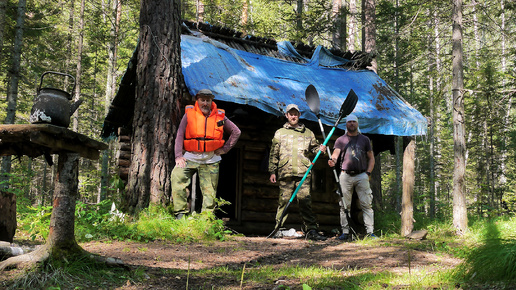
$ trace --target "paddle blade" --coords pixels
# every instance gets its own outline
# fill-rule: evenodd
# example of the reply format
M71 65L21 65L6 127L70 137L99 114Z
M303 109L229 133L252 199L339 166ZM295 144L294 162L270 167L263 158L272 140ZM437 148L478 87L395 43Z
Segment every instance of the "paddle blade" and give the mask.
M306 88L305 93L305 95L306 101L310 109L315 115L319 115L320 105L320 100L319 95L315 87L311 84Z
M358 97L354 91L355 90L351 89L341 107L339 113L339 118L337 122L337 125L343 117L345 117L350 114L354 110L356 105L358 101Z

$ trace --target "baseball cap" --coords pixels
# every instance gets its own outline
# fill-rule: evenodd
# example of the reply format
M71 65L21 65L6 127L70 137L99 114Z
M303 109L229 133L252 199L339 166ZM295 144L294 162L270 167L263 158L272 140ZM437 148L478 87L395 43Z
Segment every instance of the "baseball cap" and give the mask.
M286 111L287 112L288 112L292 109L296 109L299 113L300 111L297 105L295 104L289 104L288 106L287 104Z

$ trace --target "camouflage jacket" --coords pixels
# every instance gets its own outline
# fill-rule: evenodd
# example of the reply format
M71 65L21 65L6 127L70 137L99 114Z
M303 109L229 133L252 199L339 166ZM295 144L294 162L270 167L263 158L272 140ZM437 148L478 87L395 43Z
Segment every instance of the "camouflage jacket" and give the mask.
M295 176L303 177L311 163L310 157L315 155L319 149L319 144L312 131L301 124L296 128L291 127L288 122L284 126L276 131L272 143L269 159L269 167L268 169L270 174L276 174L278 179Z

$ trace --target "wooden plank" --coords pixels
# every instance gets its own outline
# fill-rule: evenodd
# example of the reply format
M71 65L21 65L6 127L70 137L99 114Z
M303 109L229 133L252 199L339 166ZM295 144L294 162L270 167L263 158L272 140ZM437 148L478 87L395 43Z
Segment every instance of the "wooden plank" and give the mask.
M78 153L82 157L95 160L99 158L99 151L94 149L93 149L77 144L70 143L65 140L61 139L57 139L50 135L43 132L32 132L30 135L30 141L36 144L51 148L56 148L63 149L67 151Z
M58 154L62 152L71 152L78 153L83 157L90 159L99 159L99 150L104 150L108 148L108 145L63 127L47 124L10 124L6 125L0 125L0 156L15 155L26 155L30 157L37 157L45 153L52 154Z
M258 198L273 199L277 200L279 196L279 187L275 185L265 186L255 186L246 184L242 191L242 195L246 198L253 197Z

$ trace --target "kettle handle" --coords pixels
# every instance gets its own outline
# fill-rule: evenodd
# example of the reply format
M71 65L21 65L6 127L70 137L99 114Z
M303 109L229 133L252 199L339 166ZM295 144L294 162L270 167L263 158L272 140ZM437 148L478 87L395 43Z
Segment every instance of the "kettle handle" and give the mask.
M74 77L72 75L64 73L52 71L46 71L41 75L40 82L39 86L37 90L39 91L40 90L43 83L43 77L48 74L52 74L64 76L69 77L73 80L73 87L71 93L73 93L75 89L76 85L76 81Z

